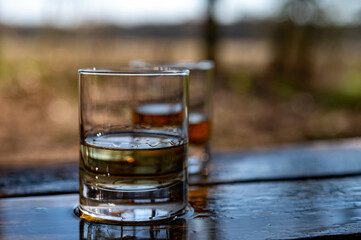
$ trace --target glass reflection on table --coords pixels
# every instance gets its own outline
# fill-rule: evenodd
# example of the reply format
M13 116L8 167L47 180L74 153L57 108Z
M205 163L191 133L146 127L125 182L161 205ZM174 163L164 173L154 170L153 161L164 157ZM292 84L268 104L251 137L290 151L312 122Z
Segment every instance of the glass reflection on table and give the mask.
M149 225L119 225L102 223L92 222L87 221L83 219L80 221L79 238L80 240L87 239L187 239L187 223L185 219L177 219L170 222L157 223L153 223Z

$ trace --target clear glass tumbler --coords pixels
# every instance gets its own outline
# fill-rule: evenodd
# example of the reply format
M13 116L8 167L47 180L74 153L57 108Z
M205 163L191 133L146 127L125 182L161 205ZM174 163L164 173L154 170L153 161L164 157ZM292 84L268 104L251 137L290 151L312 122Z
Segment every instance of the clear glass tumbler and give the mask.
M137 222L167 219L183 213L187 207L188 188L187 183L188 112L188 88L189 70L176 69L102 69L93 68L79 70L80 128L80 163L79 167L80 181L80 191L79 210L87 216L102 220ZM148 111L158 110L158 115L149 116ZM172 112L171 116L164 117L165 112Z
M207 175L207 165L210 160L211 155L210 152L210 144L212 128L212 109L213 73L214 63L210 60L195 62L191 61L169 62L154 63L138 60L134 60L129 64L133 67L168 67L180 69L185 68L190 70L189 101L189 145L188 172L193 175ZM153 114L157 114L157 112L153 110Z

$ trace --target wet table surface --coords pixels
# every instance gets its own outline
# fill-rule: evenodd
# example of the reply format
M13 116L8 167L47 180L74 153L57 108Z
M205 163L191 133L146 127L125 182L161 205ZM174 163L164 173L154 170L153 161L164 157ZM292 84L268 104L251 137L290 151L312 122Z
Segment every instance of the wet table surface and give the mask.
M209 175L205 177L191 177L189 201L194 210L194 214L165 223L150 225L133 226L129 225L109 225L81 220L72 213L77 203L78 179L76 163L33 168L0 169L0 239L303 239L307 238L318 239L361 239L361 139L343 141L327 142L259 150L221 153L215 153L209 166Z

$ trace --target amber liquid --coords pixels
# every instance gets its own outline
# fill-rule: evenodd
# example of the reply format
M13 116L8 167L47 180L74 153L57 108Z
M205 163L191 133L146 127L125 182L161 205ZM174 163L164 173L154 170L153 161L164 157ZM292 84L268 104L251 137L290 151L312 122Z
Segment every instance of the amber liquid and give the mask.
M115 132L102 135L88 136L81 144L80 173L80 209L86 214L95 217L111 220L142 221L166 218L184 209L187 203L187 148L183 139L169 135L132 132L126 133L119 133Z
M209 141L211 133L211 124L210 120L205 117L205 115L198 113L190 113L189 118L189 140L190 144L199 145L205 144Z
M183 121L183 110L181 104L170 104L154 103L146 104L138 106L133 112L133 122L143 128L152 127L174 126L181 125Z

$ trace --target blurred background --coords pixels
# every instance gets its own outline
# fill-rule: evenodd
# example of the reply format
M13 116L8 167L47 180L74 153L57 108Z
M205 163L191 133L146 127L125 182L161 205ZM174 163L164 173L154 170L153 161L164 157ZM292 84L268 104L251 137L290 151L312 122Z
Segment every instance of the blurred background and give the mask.
M177 1L155 0L34 0L30 1L14 0L0 0L0 165L20 165L42 164L78 160L78 78L77 69L85 67L113 67L126 66L130 60L163 61L212 59L216 62L214 101L214 122L212 146L214 151L255 148L280 144L318 140L357 137L361 135L361 0L189 0Z

